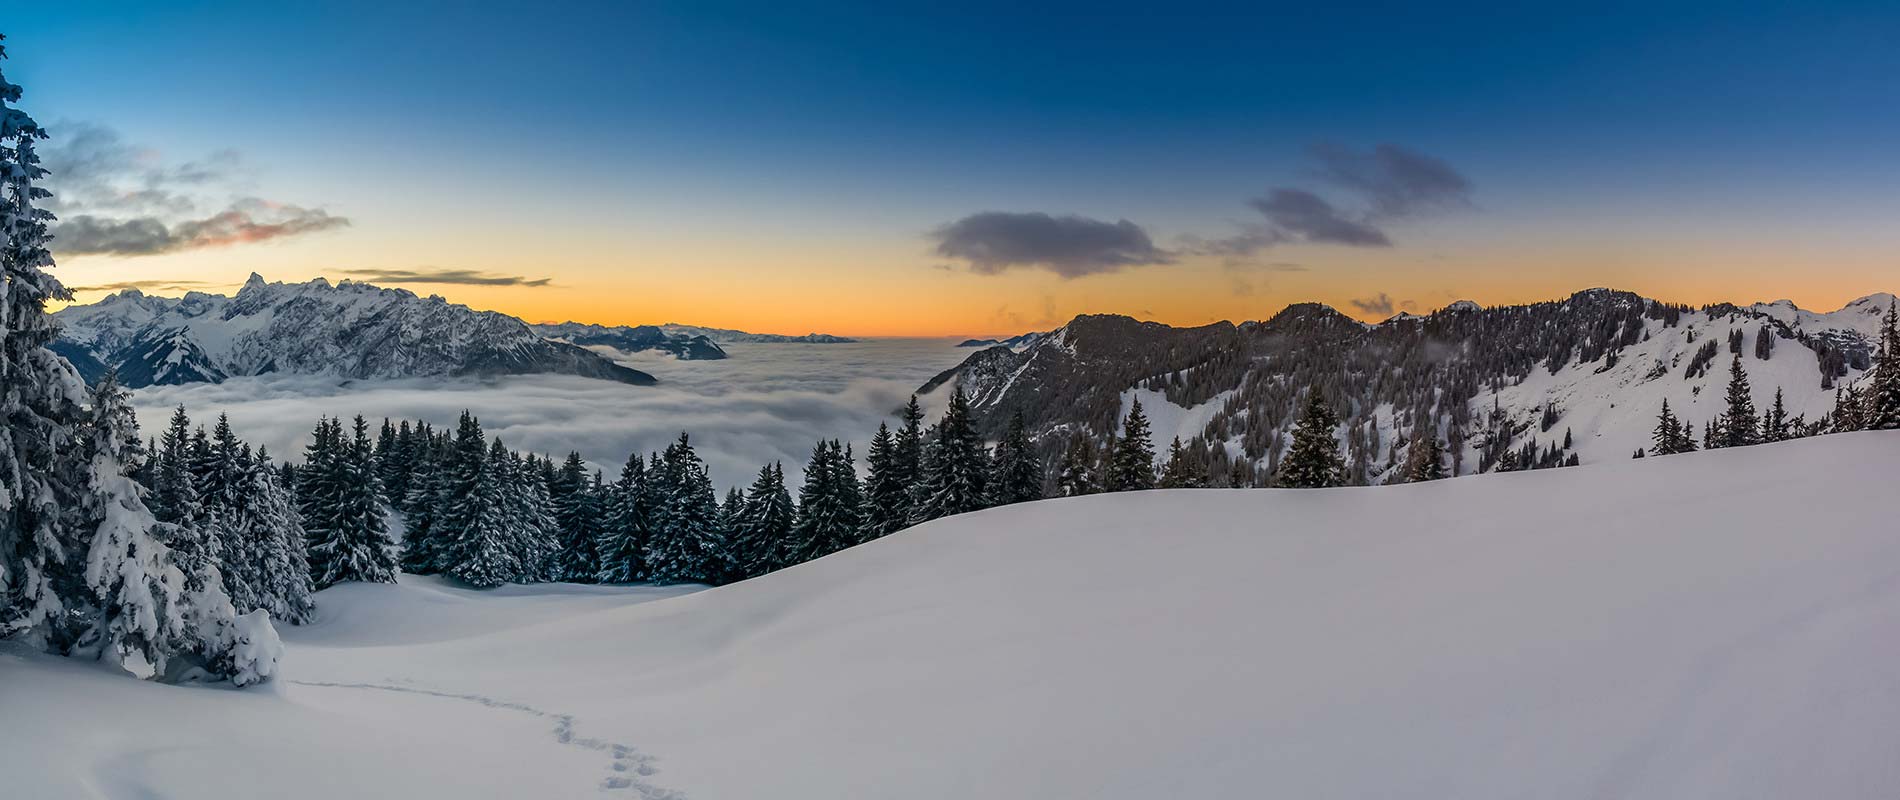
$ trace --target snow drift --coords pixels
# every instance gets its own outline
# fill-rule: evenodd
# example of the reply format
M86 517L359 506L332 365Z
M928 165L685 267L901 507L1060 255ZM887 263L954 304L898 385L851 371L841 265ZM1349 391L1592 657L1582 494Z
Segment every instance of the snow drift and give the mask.
M20 797L488 797L887 798L1217 797L1706 798L1871 797L1900 795L1900 531L1887 500L1900 469L1900 433L1860 433L1683 456L1369 489L1145 492L1048 501L949 518L754 581L680 596L645 588L549 586L474 593L423 580L325 591L319 624L285 631L288 653L272 692L145 685L42 656L0 652L0 769Z

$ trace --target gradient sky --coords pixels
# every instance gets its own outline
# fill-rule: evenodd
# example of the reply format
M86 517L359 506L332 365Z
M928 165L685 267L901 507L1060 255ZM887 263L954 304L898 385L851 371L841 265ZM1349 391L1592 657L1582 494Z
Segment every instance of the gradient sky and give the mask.
M114 246L147 254L63 252L59 274L71 286L230 289L254 270L273 280L363 276L537 321L686 322L774 332L918 335L997 334L1053 326L1080 312L1119 312L1176 324L1266 317L1291 301L1318 300L1367 319L1467 298L1489 303L1539 300L1602 284L1687 303L1788 299L1823 311L1900 282L1900 6L1885 4L1594 4L1572 13L1515 5L1145 5L959 4L924 13L867 5L683 3L63 3L9 7L6 76L27 88L23 103L67 148L89 131L98 186L65 191L64 221L152 219L163 239ZM1323 199L1337 224L1375 232L1382 242L1262 211L1275 189ZM1380 169L1379 152L1442 169L1454 184L1421 185ZM97 188L155 190L164 202L116 203ZM1250 231L1271 244L1236 253L1218 246ZM1001 228L956 224L982 212L1007 212ZM198 224L237 211L240 229ZM1135 230L1150 246L1099 241Z

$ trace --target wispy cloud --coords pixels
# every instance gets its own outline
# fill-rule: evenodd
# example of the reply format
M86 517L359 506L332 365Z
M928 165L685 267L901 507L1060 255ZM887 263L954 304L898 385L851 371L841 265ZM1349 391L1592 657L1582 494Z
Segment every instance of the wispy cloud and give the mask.
M52 227L54 253L69 255L140 256L262 242L345 227L350 221L320 208L270 201L251 195L253 179L241 156L234 150L219 151L199 160L167 164L156 151L131 145L111 128L91 123L69 123L56 127L42 159L50 174L46 183L54 196L44 204L60 218Z
M354 269L343 270L339 273L370 283L405 284L445 284L491 286L514 286L532 288L551 286L551 278L530 278L523 276L501 275L474 270L450 269L394 270Z
M115 292L130 289L142 291L189 291L223 287L228 284L187 280L164 280L157 279L124 281L97 285L67 287L75 292Z

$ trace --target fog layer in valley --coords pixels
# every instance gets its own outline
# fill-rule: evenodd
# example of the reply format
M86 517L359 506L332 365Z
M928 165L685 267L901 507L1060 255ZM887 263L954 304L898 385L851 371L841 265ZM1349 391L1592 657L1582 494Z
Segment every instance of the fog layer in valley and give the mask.
M573 450L612 475L630 452L653 452L687 431L721 487L748 483L761 464L782 459L791 470L803 464L816 439L836 437L857 443L859 455L879 422L903 404L917 386L970 353L941 339L878 339L846 344L726 344L731 359L715 361L679 361L664 355L604 353L661 379L658 386L640 387L570 376L544 375L447 382L426 380L352 381L310 376L272 376L232 379L223 383L141 388L133 395L143 434L155 437L163 428L173 407L183 403L196 424L210 425L219 413L228 413L239 435L281 457L299 458L317 417L365 415L376 427L382 418L421 419L452 428L463 408L477 414L487 432L517 449L561 455Z

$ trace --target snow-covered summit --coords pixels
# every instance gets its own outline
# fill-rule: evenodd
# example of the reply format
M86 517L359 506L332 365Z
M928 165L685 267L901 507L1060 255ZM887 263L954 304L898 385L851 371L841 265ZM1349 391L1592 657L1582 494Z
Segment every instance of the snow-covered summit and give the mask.
M1423 317L1402 314L1370 327L1317 303L1294 304L1264 321L1182 328L1102 316L1079 317L1055 334L1018 352L997 348L976 353L920 388L927 393L953 383L969 394L984 433L993 437L1020 410L1051 459L1079 432L1105 442L1138 392L1151 419L1180 421L1150 429L1157 452L1177 438L1224 475L1232 463L1257 475L1274 469L1298 414L1296 401L1309 386L1325 387L1345 425L1341 443L1356 481L1384 482L1404 460L1410 443L1428 431L1447 445L1456 474L1483 471L1509 450L1538 464L1626 459L1648 443L1662 402L1699 428L1722 412L1731 353L1740 351L1758 410L1773 406L1778 389L1788 417L1815 424L1833 410L1835 390L1857 383L1871 363L1873 337L1893 296L1872 294L1834 312L1812 313L1785 301L1751 306L1717 304L1698 309L1657 302L1627 291L1596 288L1546 303L1488 307L1461 300Z
M157 297L128 288L93 304L68 307L52 315L62 332L52 346L90 378L114 368L127 386L220 381L228 377L272 373L319 374L351 378L424 377L544 373L573 374L634 384L652 384L653 378L572 344L546 341L518 319L498 312L474 310L434 295L423 299L410 291L345 280L333 285L322 277L301 283L269 282L254 272L233 297L195 291L178 298Z

